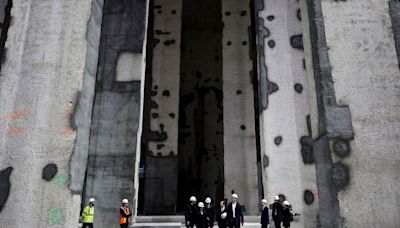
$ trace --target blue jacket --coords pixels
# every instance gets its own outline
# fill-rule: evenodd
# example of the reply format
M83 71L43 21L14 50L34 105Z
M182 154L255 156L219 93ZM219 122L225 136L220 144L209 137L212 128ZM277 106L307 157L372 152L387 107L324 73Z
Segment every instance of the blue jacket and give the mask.
M265 206L262 211L261 218L261 223L263 227L268 225L269 223L269 210L267 206Z

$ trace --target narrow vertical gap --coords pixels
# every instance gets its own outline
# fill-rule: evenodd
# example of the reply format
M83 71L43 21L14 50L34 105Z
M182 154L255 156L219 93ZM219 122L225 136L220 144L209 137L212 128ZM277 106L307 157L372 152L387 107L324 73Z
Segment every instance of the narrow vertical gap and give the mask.
M258 54L257 50L258 44L257 39L258 35L257 34L258 12L256 6L255 0L250 0L251 24L250 32L251 48L251 56L253 69L252 70L252 78L254 94L254 111L256 140L257 166L257 171L258 193L259 201L264 198L263 180L262 173L262 160L261 152L260 129L260 118L261 110L259 104L260 104L259 95L258 70Z
M0 59L1 61L0 66L0 70L5 59L5 53L6 51L5 44L7 37L7 35L11 20L11 16L12 0L8 0L7 3L7 4L4 10L4 19L2 24L1 25L0 47Z
M152 83L153 51L155 43L154 42L154 0L149 0L148 22L147 31L147 39L145 72L144 91L143 117L142 128L141 146L139 168L139 181L138 204L138 215L144 214L144 195L146 194L144 189L145 187L145 171L146 157L149 151L148 143L151 138L150 136L151 132L150 125L150 115L151 97Z
M180 84L178 158L179 162L178 187L178 211L183 209L191 194L196 196L200 201L209 196L216 201L224 198L224 185L223 181L224 171L223 120L222 80L222 5L220 0L183 0L182 18Z

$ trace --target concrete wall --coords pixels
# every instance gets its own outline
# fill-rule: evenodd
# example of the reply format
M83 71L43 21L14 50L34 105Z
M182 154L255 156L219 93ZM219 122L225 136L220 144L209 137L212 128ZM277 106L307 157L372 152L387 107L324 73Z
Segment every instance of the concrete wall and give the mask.
M392 26L390 18L388 1L350 1L342 2L322 1L322 9L324 17L326 40L329 48L328 53L332 68L332 79L335 86L336 98L339 105L347 104L351 112L351 119L354 132L354 140L350 141L350 152L346 157L333 155L333 160L336 164L341 163L348 169L349 180L347 185L338 194L341 215L344 219L344 227L398 227L400 223L399 212L400 204L398 200L400 196L399 189L400 185L398 181L392 181L400 178L399 168L400 156L399 152L400 144L400 121L398 117L400 110L400 73L397 60Z
M132 1L128 0L113 1L107 0L104 4L98 69L96 81L96 91L94 103L90 136L89 155L87 167L85 189L85 202L89 197L97 198L95 222L95 227L118 227L118 209L123 198L130 200L132 212L136 214L136 188L135 181L137 138L139 125L141 92L141 79L144 68L143 48L144 44L146 20L147 1L143 0Z
M97 65L97 54L99 33L98 18L95 18L96 8L101 6L101 1L21 1L13 1L13 7L11 11L12 22L8 32L5 60L2 66L0 85L1 126L0 143L2 154L0 158L0 177L1 183L0 192L0 219L3 227L75 227L78 222L80 196L73 193L68 187L70 173L69 164L76 140L81 131L85 131L85 126L74 122L72 116L87 117L86 113L90 114L90 110L78 105L82 99L90 103L94 86L93 65ZM80 92L87 89L85 98L79 97Z
M317 190L312 146L309 103L308 96L308 81L306 75L302 38L301 14L298 1L293 0L279 1L262 1L263 5L258 5L259 15L258 21L259 31L259 51L262 56L259 62L259 77L267 82L260 85L262 111L260 125L261 131L261 144L264 169L264 192L268 200L272 203L274 195L280 195L282 200L287 200L292 204L293 212L301 215L295 217L294 227L315 227L317 219Z
M181 15L182 2L177 0L167 1L161 0L151 1L149 16L148 47L146 78L145 102L143 132L142 141L142 162L144 162L145 178L143 187L143 214L174 214L176 211L178 171L178 163L177 159L178 149L178 130L179 108L180 63ZM159 193L162 188L162 194Z
M257 214L259 201L257 180L257 168L256 164L257 160L255 124L254 119L254 96L251 71L252 65L250 54L251 43L249 34L250 30L251 16L249 5L249 1L234 1L222 0L222 19L224 24L223 31L222 47L223 73L223 104L224 110L223 114L224 128L224 188L225 195L229 200L233 190L239 195L239 202L245 206L245 213L253 215Z

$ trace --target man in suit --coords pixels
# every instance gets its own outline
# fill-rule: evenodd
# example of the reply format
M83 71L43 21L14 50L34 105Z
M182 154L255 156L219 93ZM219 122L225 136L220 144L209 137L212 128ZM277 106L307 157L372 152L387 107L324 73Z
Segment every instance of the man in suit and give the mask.
M190 204L186 206L185 213L185 224L187 228L193 228L195 224L195 222L197 215L197 200L195 196L191 196L190 199Z
M272 217L276 228L281 228L281 224L283 220L283 208L280 202L280 200L279 196L275 195L274 198L275 201L272 206Z
M220 207L217 211L216 209L216 218L218 225L219 228L226 228L227 226L227 208L225 206L225 201L221 201L220 203Z
M262 206L261 223L261 227L264 228L268 228L269 224L269 210L267 204L267 200L265 199L264 198L261 202Z
M233 195L232 193L232 202L228 204L227 210L228 216L228 227L231 228L240 228L241 224L242 226L244 222L242 207L239 203L238 200L238 195L234 193Z

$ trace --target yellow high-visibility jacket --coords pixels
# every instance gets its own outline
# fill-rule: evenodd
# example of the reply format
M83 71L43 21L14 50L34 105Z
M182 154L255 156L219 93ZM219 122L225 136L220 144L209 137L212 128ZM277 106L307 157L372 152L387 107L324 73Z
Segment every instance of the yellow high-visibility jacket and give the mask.
M82 213L82 222L85 223L93 223L94 221L94 212L95 208L93 207L88 206L86 207L85 207Z

